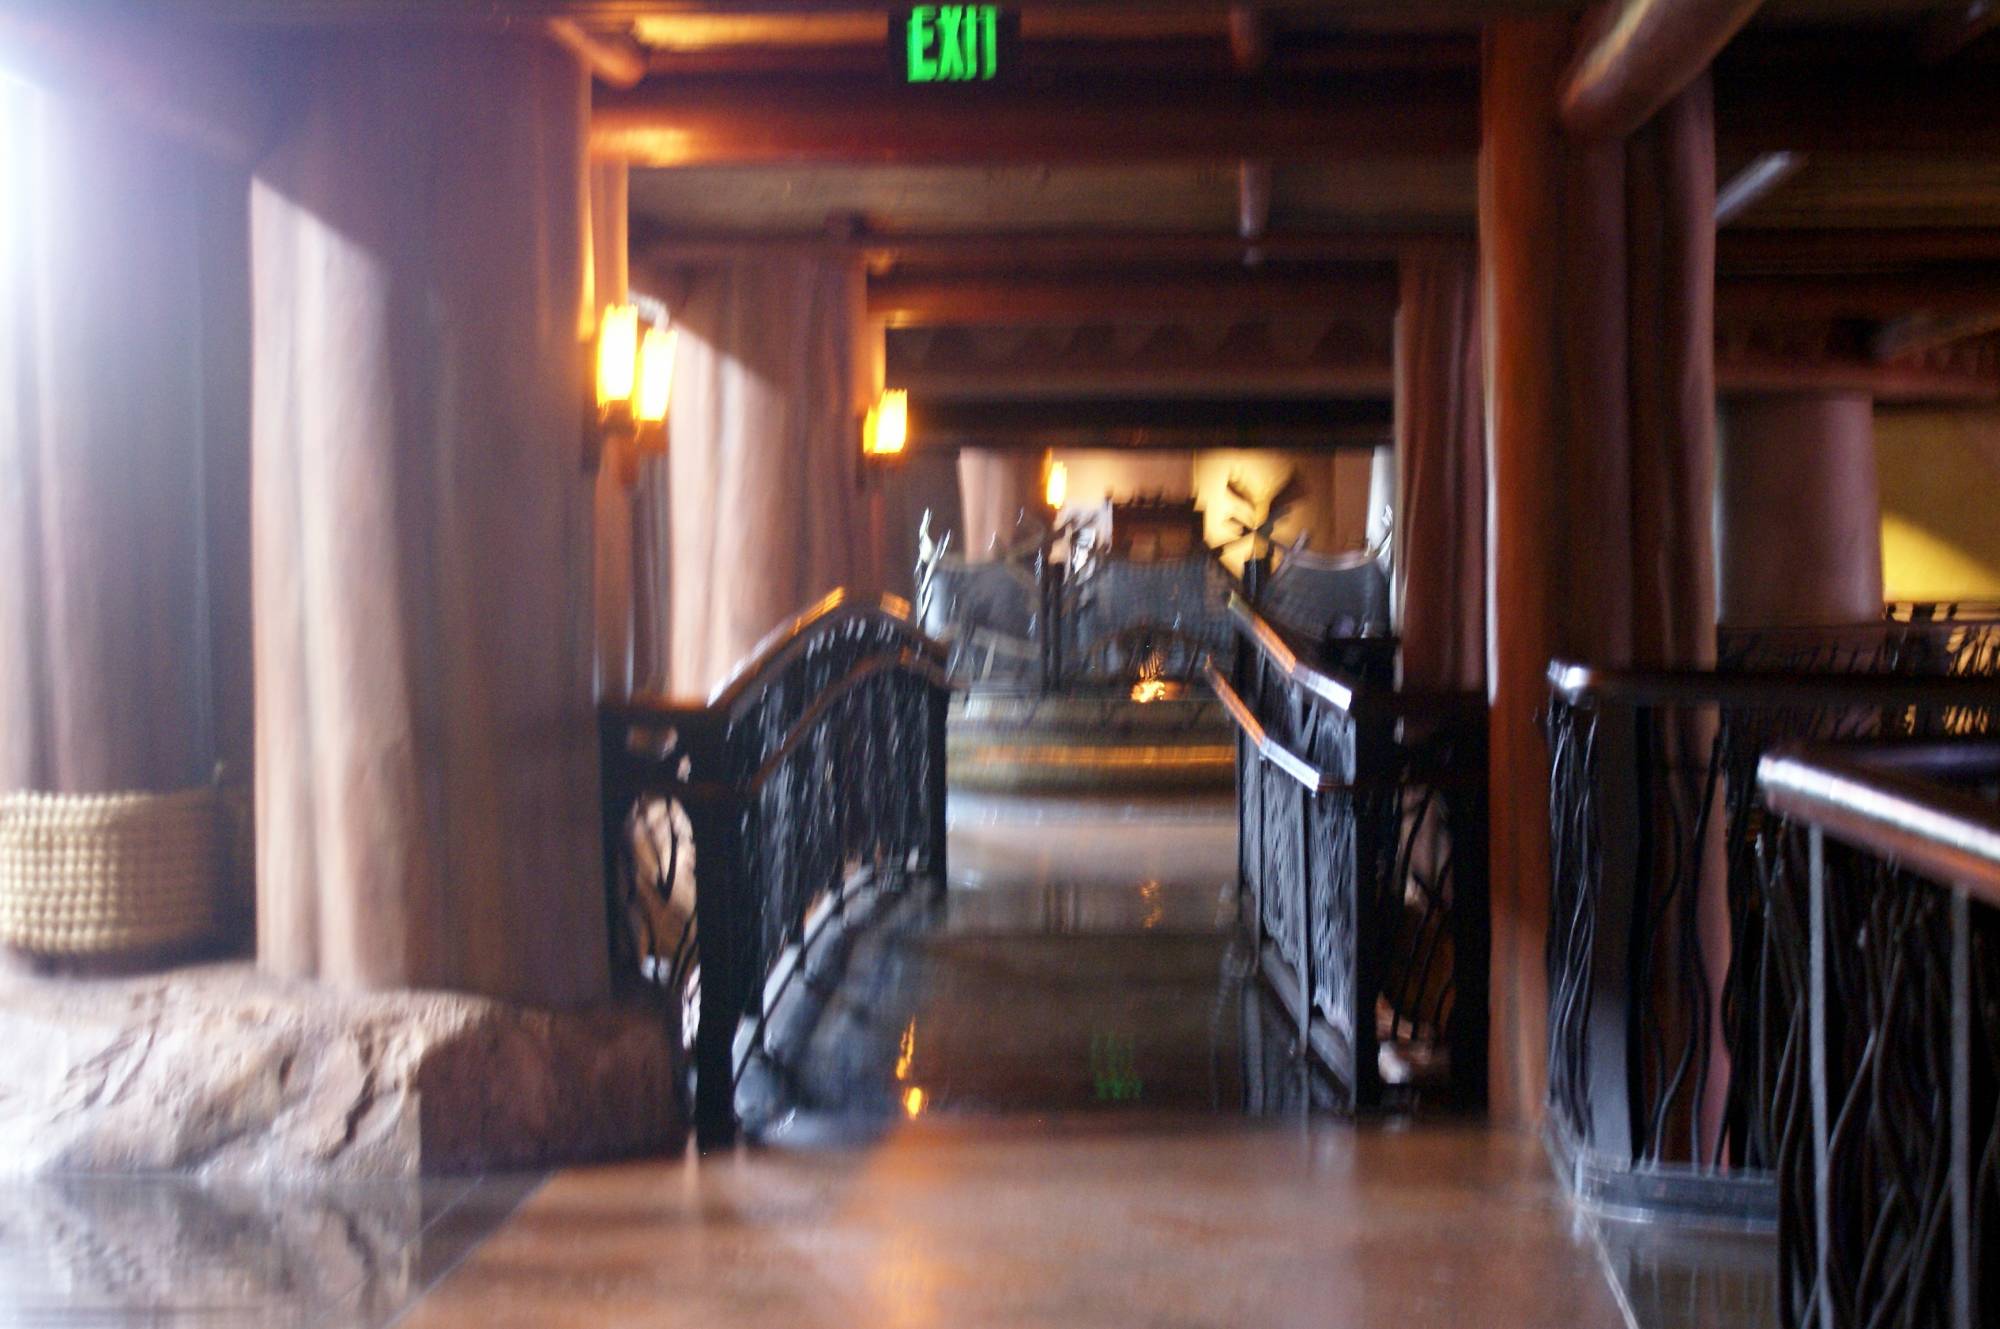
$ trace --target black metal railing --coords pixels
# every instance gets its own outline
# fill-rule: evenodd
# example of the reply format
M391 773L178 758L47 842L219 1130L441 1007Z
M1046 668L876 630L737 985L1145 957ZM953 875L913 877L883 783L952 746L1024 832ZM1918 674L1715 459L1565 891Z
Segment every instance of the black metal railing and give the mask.
M2000 712L2000 682L1990 677L1929 677L1860 672L1609 671L1559 663L1550 668L1552 876L1549 937L1549 1136L1559 1164L1582 1200L1602 1208L1761 1223L1776 1220L1774 1166L1782 1148L1781 1076L1789 1014L1774 988L1764 885L1767 815L1757 796L1756 762L1777 743L1979 732Z
M774 632L705 705L684 705L645 699L605 708L602 718L603 796L615 959L627 980L666 989L693 1020L697 1139L705 1147L726 1143L737 1133L736 1084L748 1059L761 1054L772 1007L826 927L861 900L904 892L914 880L942 889L945 860L945 725L948 685L941 648L915 628L908 605L891 597L860 599L837 591Z
M1890 605L1884 621L1825 627L1772 627L1749 629L1721 629L1718 633L1718 668L1730 672L1860 673L1928 677L1982 676L2000 672L2000 619L1978 605Z
M1779 1154L1780 1320L1797 1329L1850 1329L1878 1325L1971 1329L2000 1321L2000 800L2000 744L1977 741L1893 748L1797 749L1765 757L1758 775L1763 798L1777 818L1769 882L1773 985L1790 1009L1781 1103L1785 1146Z
M1299 1044L1332 1072L1359 1108L1377 1106L1396 1088L1442 1083L1459 1106L1485 1102L1488 944L1485 712L1477 696L1408 696L1338 674L1309 658L1308 648L1262 618L1239 596L1230 605L1238 642L1230 675L1210 665L1208 681L1236 726L1240 895L1266 979L1297 1022Z
M1341 564L1296 552L1275 572L1240 580L1210 553L1147 563L1100 554L1073 567L1052 555L1052 540L993 563L967 563L938 554L918 570L925 628L948 645L951 674L962 683L1057 692L1097 686L1123 688L1141 678L1197 681L1210 659L1226 658L1233 646L1229 598L1243 594L1269 620L1310 638L1348 670L1385 684L1392 680L1396 642L1387 630L1386 578L1377 563Z

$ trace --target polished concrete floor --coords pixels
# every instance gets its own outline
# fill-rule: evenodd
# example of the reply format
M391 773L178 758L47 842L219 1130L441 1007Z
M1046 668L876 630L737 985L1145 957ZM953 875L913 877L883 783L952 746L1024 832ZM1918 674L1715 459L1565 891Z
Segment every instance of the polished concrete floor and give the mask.
M0 1184L0 1325L10 1329L216 1325L222 1329L359 1329L390 1324L508 1218L543 1179L527 1177L276 1187L224 1185L174 1177L68 1177Z
M855 1326L1260 1327L1612 1329L1625 1323L1588 1234L1576 1233L1532 1142L1474 1128L1358 1129L1332 1121L1285 1125L1160 1114L1101 1115L1059 1119L926 1117L866 1149L768 1149L733 1157L577 1171L558 1176L404 1321L413 1328L717 1325L849 1329Z
M1143 1107L1235 1110L1241 1107L1243 993L1249 964L1235 928L1233 803L1213 800L1060 802L1003 797L960 797L953 805L950 888L942 900L912 900L859 939L808 1040L779 1059L789 1117L770 1123L765 1139L826 1135L921 1112L1048 1113Z
M1304 1326L1766 1329L1775 1323L1770 1246L1740 1237L1679 1238L1588 1224L1570 1211L1533 1139L1462 1122L1362 1123L1304 1109L1327 1103L1260 998L1234 924L1234 811L1228 800L1042 802L997 796L958 798L952 810L952 887L939 902L913 901L858 937L844 977L825 994L809 1036L772 1059L785 1100L755 1148L515 1179L261 1192L170 1180L75 1180L0 1187L0 1326L270 1325L292 1327L653 1326Z

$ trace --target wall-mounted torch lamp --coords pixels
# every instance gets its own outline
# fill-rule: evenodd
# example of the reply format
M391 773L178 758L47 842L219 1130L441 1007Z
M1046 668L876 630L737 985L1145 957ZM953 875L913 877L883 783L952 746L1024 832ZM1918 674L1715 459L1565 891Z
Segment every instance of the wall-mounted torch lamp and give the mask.
M887 389L882 391L874 405L869 408L863 421L862 448L864 457L875 460L897 457L904 453L908 442L908 393L902 389Z
M664 454L667 447L666 420L671 397L676 329L648 324L643 327L635 304L606 306L601 319L595 349L595 428L585 466L594 471L607 445L613 449L628 484L635 478L638 456Z
M1059 511L1067 497L1067 465L1061 461L1052 461L1049 466L1045 484L1045 499L1048 507L1052 510Z

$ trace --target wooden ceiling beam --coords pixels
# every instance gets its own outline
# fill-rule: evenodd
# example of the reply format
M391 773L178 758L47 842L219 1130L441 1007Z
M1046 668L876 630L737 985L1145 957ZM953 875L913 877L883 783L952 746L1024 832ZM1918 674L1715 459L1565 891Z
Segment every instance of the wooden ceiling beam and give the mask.
M1920 274L1827 276L1729 276L1717 282L1716 315L1718 320L1757 321L1849 318L1882 321L1920 312L1944 316L1976 314L2000 307L2000 269L1988 268Z
M1879 401L1986 402L2000 400L2000 376L1916 364L1886 363L1864 358L1801 359L1764 353L1718 349L1716 361L1716 389L1723 394L1764 394L1810 392L1850 392L1868 394Z
M822 250L831 245L862 254L878 270L909 266L972 270L1017 270L1062 266L1176 264L1230 266L1240 262L1245 245L1239 235L1179 230L1108 230L859 232L850 239L830 241L824 232L737 231L652 233L643 216L634 218L634 255L663 263L731 257L754 251ZM1730 228L1717 237L1717 270L1726 276L1817 276L1845 281L1869 275L1971 266L2000 271L2000 228ZM1463 250L1475 242L1469 225L1463 229L1298 230L1281 227L1264 232L1257 244L1268 260L1313 263L1393 262L1407 253Z
M1729 273L1809 273L1854 274L1950 264L1980 264L2000 266L2000 228L1929 228L1853 229L1731 228L1717 237L1717 269Z
M1782 150L1812 154L1964 154L2000 137L2000 85L1975 64L1957 64L1943 68L1914 68L1896 65L1824 65L1774 70L1753 63L1729 62L1715 67L1718 150L1736 157Z
M1932 351L2000 331L2000 302L1996 302L1991 308L1942 317L1928 312L1910 315L1885 324L1874 336L1871 345L1876 360L1887 361L1919 356Z
M548 20L547 28L552 39L576 56L599 82L614 88L631 88L642 80L649 71L647 54L628 37L598 33L566 17Z
M1335 78L1287 70L1276 60L1263 73L1126 71L1053 74L1030 83L909 88L879 69L842 74L650 76L631 89L598 89L592 121L591 150L642 166L914 163L1306 160L1460 157L1476 154L1479 134L1476 75L1458 67L1364 69ZM2000 86L1972 66L1910 71L1883 67L1816 66L1773 77L1769 70L1737 62L1716 68L1718 149L1730 158L1780 152L1822 154L1966 153L1967 145L2000 139Z
M868 292L868 313L894 327L948 324L973 326L1130 321L1193 317L1216 321L1286 312L1337 313L1356 319L1389 320L1398 304L1398 285L1393 268L1384 264L1379 271L1293 274L1237 273L1110 274L1101 276L1019 278L1010 276L933 278L885 277L871 280Z
M992 85L910 88L878 77L650 78L631 90L598 90L592 119L591 150L644 166L717 164L1126 161L1137 160L1332 159L1395 156L1469 155L1477 149L1478 129L1474 81L1460 70L1325 78L1283 76L1095 77L1038 81L1031 87Z
M1562 124L1570 134L1592 139L1621 137L1638 128L1699 75L1760 6L1761 0L1628 0L1607 10L1573 62L1559 99Z
M1246 246L1240 235L1184 231L1081 230L970 232L860 232L850 240L831 241L823 234L745 231L645 235L645 219L634 217L634 254L657 264L739 256L748 251L819 251L833 245L862 254L877 271L909 266L1017 272L1064 266L1176 264L1225 266L1240 263ZM1266 229L1256 241L1266 260L1326 263L1392 263L1408 253L1465 250L1475 242L1470 230L1429 229L1326 232Z
M1343 362L1311 364L1233 363L1172 367L1144 366L1037 367L1030 371L1005 367L938 367L890 364L886 386L905 388L915 397L944 401L1003 396L1021 400L1083 400L1098 397L1146 397L1169 402L1215 398L1256 399L1306 396L1386 400L1393 392L1393 363L1388 353L1368 353Z

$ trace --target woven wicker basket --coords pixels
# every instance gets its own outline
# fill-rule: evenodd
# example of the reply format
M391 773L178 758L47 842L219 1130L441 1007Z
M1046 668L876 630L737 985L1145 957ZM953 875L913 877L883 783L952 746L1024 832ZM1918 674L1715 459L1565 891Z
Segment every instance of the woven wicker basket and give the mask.
M95 795L16 793L0 795L0 944L45 956L87 956L172 947L210 935L215 927L220 880L216 795L205 787L172 792Z

